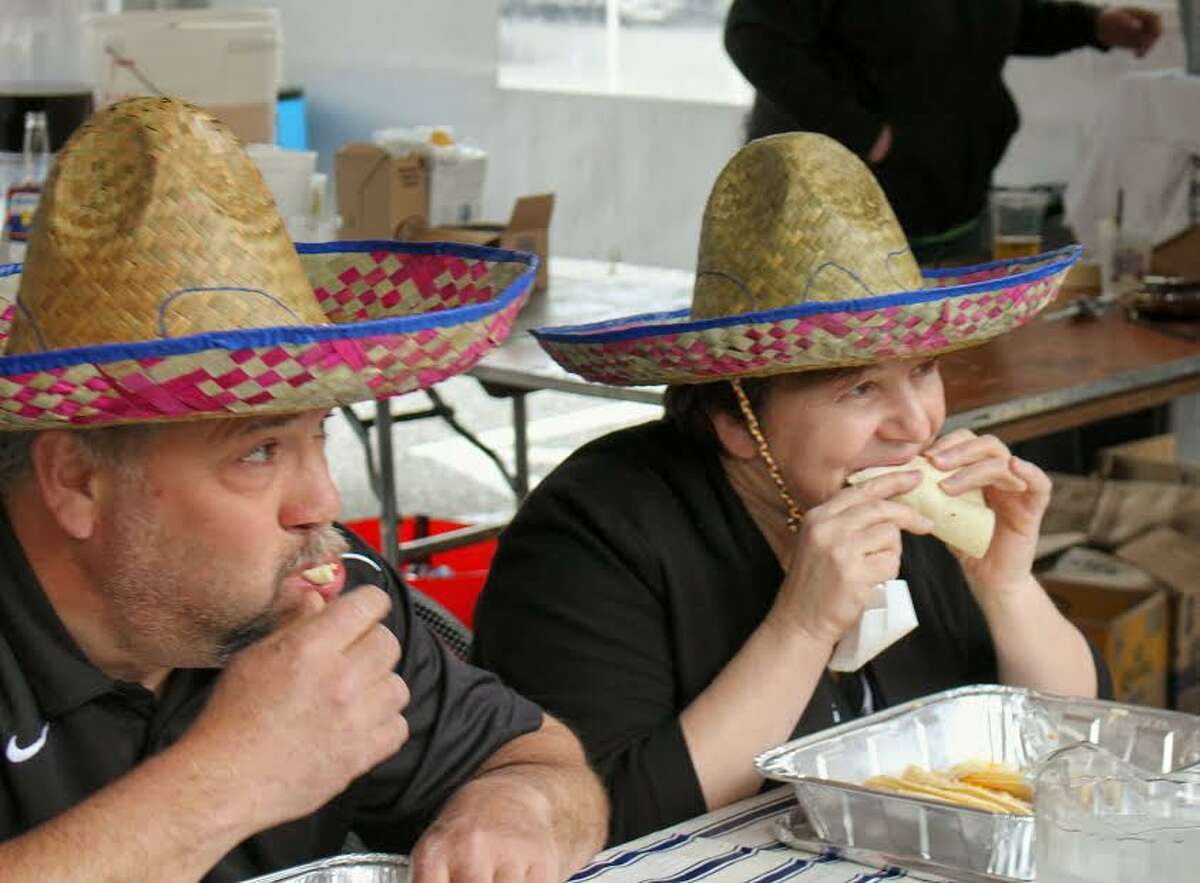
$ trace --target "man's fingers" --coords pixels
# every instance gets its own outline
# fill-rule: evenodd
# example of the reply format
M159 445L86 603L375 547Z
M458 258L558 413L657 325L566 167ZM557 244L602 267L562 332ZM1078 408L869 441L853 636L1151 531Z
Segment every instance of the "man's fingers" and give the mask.
M449 868L445 856L440 850L430 848L423 842L418 844L412 855L413 883L450 883Z
M388 594L378 587L365 585L344 593L328 603L320 615L299 623L297 628L304 633L298 639L308 642L324 643L337 652L342 652L382 620L391 608L391 600Z
M354 676L370 681L378 679L388 672L394 671L402 655L400 644L396 636L384 625L377 623L365 632L344 651L347 662Z

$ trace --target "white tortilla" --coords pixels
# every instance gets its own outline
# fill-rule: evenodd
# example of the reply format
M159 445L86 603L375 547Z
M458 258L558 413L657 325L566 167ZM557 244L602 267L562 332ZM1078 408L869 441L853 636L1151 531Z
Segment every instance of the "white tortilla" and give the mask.
M847 484L855 485L884 474L916 470L922 473L921 483L911 491L895 496L893 500L910 506L933 522L933 535L971 557L982 558L989 548L995 528L995 513L985 505L982 491L977 489L958 496L951 496L940 488L939 483L951 474L938 469L922 456L902 465L866 468L847 477Z

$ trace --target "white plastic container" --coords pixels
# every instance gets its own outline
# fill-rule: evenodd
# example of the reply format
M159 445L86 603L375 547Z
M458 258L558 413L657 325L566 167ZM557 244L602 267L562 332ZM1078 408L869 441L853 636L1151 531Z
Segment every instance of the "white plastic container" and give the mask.
M271 144L248 144L245 149L259 169L276 202L280 215L288 222L295 217L311 218L313 214L312 180L314 176L318 156L316 151L283 149Z

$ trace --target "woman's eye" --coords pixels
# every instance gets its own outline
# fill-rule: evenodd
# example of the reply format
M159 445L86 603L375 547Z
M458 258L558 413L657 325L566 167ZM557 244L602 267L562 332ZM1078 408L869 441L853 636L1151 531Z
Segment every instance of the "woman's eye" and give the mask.
M241 462L253 465L263 465L272 461L274 457L277 445L273 442L267 442L256 447L246 455L241 458Z
M858 384L850 388L846 394L849 397L856 398L864 396L871 392L875 387L874 381L867 381Z

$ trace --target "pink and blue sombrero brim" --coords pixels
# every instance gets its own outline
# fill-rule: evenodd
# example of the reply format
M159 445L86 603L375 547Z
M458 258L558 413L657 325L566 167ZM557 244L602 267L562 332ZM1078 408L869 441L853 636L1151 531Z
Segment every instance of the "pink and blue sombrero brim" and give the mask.
M101 345L0 358L0 430L31 430L298 412L397 395L421 389L467 370L506 338L535 278L538 258L522 253L475 246L392 242L337 242L297 245L304 268L330 324L221 331L176 338ZM0 283L15 294L20 265L0 266ZM0 320L0 345L8 337L14 306L7 302Z
M618 386L702 383L727 379L854 366L944 353L976 345L1024 324L1054 299L1070 267L1081 256L1081 246L1070 246L1036 256L957 268L924 271L926 288L838 302L814 302L721 318L692 321L689 310L644 314L590 324L539 328L532 334L562 368L591 381Z

